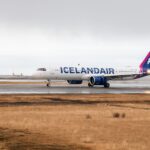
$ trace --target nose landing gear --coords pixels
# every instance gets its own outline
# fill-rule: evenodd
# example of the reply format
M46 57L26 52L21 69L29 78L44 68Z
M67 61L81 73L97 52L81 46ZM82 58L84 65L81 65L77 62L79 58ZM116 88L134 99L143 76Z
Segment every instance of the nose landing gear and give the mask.
M49 87L50 87L51 83L50 85L50 80L48 80L46 86Z

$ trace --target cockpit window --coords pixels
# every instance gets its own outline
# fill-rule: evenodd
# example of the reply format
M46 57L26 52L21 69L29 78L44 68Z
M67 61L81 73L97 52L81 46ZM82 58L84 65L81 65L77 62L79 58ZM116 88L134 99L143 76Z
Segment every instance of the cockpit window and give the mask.
M46 71L46 68L38 68L37 71Z

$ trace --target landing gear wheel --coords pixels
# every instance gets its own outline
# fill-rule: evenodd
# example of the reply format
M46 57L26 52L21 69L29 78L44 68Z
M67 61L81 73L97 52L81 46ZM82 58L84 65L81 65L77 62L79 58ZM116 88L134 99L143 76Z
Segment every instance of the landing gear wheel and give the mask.
M95 86L90 84L92 83L88 83L88 87L92 87Z
M111 86L109 85L111 84L108 83L104 84L104 86L105 88L109 88Z
M48 87L50 87L50 82L49 79L46 85Z
M50 84L48 83L45 85L48 87L50 87Z

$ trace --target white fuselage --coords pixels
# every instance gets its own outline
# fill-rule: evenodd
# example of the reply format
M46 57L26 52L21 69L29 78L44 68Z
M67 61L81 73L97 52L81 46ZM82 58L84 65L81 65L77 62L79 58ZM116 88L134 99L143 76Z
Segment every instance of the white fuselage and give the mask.
M92 76L107 76L105 77L118 76L127 75L127 77L119 78L117 79L120 80L130 80L135 78L137 76L135 75L140 75L141 73L139 68L129 68L131 67L122 68L104 67L68 67L61 67L63 66L47 70L45 68L44 72L43 70L37 70L36 73L33 74L34 78L50 80L90 80L88 79Z

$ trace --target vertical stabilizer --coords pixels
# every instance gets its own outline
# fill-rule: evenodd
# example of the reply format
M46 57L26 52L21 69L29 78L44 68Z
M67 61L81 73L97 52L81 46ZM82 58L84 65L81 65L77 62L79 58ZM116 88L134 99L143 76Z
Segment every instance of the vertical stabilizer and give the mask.
M150 70L150 51L143 61L140 66L140 68L141 72L145 73L149 72L147 71Z

